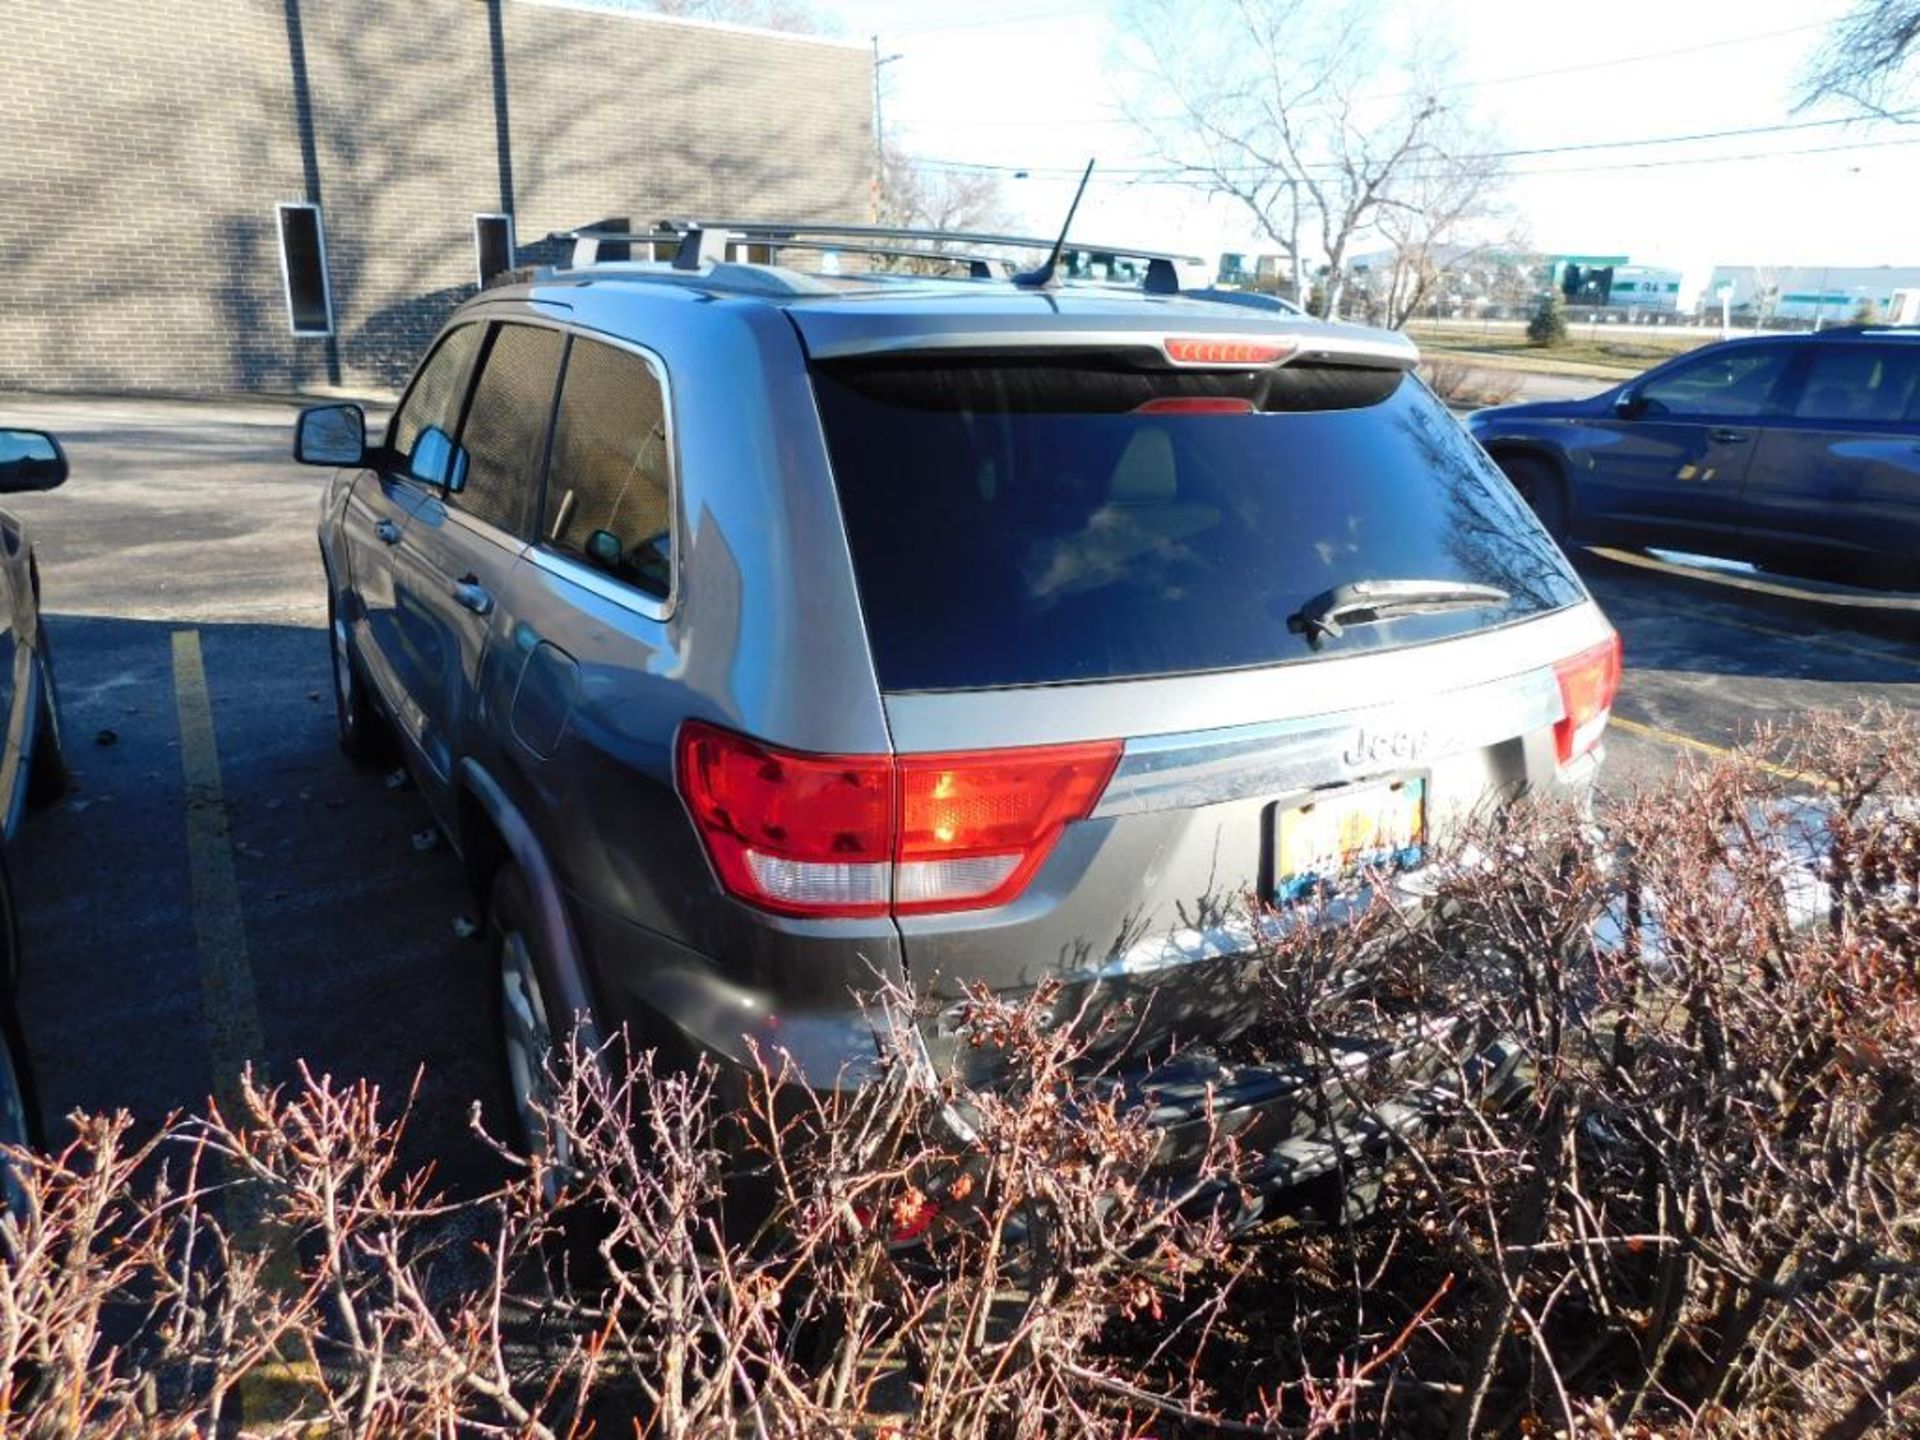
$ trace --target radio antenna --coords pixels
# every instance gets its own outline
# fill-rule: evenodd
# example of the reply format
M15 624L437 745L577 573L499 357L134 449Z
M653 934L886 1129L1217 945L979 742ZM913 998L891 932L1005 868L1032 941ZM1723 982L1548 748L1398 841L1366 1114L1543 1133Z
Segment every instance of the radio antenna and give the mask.
M1086 189L1096 161L1090 158L1069 208L1060 233L1046 261L1036 269L1013 276L1013 283L1024 288L1049 288L1057 283L1056 272L1078 206Z

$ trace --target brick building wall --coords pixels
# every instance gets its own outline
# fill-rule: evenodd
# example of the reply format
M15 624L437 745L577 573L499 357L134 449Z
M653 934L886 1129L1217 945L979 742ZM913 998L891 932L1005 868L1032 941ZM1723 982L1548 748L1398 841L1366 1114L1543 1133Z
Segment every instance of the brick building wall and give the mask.
M512 213L523 250L548 232L615 215L646 224L666 216L865 218L871 157L869 53L861 45L511 0L0 0L0 388L166 390L389 388L401 381L448 310L475 288L474 213ZM324 217L334 317L331 339L290 334L278 250L276 203L317 199Z

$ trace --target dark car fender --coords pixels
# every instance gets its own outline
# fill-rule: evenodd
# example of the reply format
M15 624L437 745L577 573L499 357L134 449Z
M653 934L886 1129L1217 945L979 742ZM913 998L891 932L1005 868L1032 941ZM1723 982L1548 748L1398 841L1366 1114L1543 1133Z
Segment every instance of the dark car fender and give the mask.
M1475 437L1496 465L1507 459L1519 458L1535 460L1546 466L1558 480L1566 506L1567 518L1572 520L1581 514L1578 487L1572 482L1573 467L1564 446L1538 434L1522 432Z
M557 877L534 830L500 784L479 761L470 756L458 762L457 782L462 804L473 804L483 814L513 863L525 878L538 914L541 939L560 993L557 997L567 1013L584 1017L579 1034L582 1047L598 1050L600 1039L591 1019L597 1012L581 951ZM472 836L458 836L464 857L471 866L478 858Z

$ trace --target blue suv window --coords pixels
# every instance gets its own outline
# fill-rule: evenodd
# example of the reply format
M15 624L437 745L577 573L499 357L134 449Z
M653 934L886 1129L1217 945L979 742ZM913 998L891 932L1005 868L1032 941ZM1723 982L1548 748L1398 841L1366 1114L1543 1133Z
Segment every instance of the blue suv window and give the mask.
M1574 604L1584 592L1522 502L1429 391L1401 373L1298 365L1252 372L1147 371L1087 360L833 362L816 368L815 382L879 679L887 691L980 688L1199 672L1309 660L1316 654L1287 621L1309 600L1347 581L1396 578L1495 585L1510 598L1483 608L1411 615L1347 629L1318 653L1337 654L1438 640Z
M1777 345L1713 349L1663 372L1641 385L1636 392L1647 417L1755 417L1767 412L1793 353L1789 347Z
M1920 344L1901 343L1896 345L1828 344L1817 346L1793 413L1796 419L1847 423L1898 424L1920 418Z

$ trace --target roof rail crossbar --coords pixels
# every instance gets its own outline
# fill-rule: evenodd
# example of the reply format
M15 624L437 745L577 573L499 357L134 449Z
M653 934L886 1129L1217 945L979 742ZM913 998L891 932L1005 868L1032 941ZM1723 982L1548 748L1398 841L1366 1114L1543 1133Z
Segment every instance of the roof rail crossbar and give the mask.
M996 278L995 266L1004 266L1006 262L994 257L962 252L883 244L866 244L835 239L771 238L743 236L731 231L728 237L736 243L773 252L786 249L934 262L967 267L972 278Z
M571 269L599 265L605 247L648 246L650 259L660 248L671 247L673 268L689 272L726 261L732 247L743 246L773 251L791 249L943 263L965 267L970 279L985 280L1008 278L1013 263L1007 257L982 253L978 247L1052 250L1055 241L1038 237L992 232L795 221L704 221L668 219L649 230L634 230L606 223L548 235L548 240L572 242ZM1201 257L1151 250L1144 247L1073 241L1064 246L1067 252L1147 262L1141 288L1150 294L1179 294L1178 263L1202 263Z
M839 236L852 239L951 243L1051 250L1059 237L1040 237L993 232L792 221L703 221L698 224L727 230L738 237L764 242L782 236ZM1118 245L1071 239L1064 248L1071 252L1088 252L1149 261L1161 258L1171 263L1205 263L1202 256L1124 244ZM666 228L696 229L695 221L663 221Z
M707 265L725 262L729 243L737 237L722 227L703 227L687 231L680 241L672 258L672 267L678 270L698 270Z
M769 232L744 234L732 227L699 226L686 229L664 229L632 232L602 228L565 232L548 238L573 241L572 267L581 269L598 263L601 246L661 245L674 247L673 267L684 270L699 269L703 264L724 262L728 247L741 245L773 251L790 249L936 262L967 268L971 279L996 279L1008 263L1001 258L968 252L885 244L864 244L829 238L811 239Z
M573 243L571 262L572 268L583 268L599 263L599 253L601 245L663 244L679 245L684 237L681 232L664 230L642 231L619 230L603 227L590 227L548 235L548 240L567 240Z

